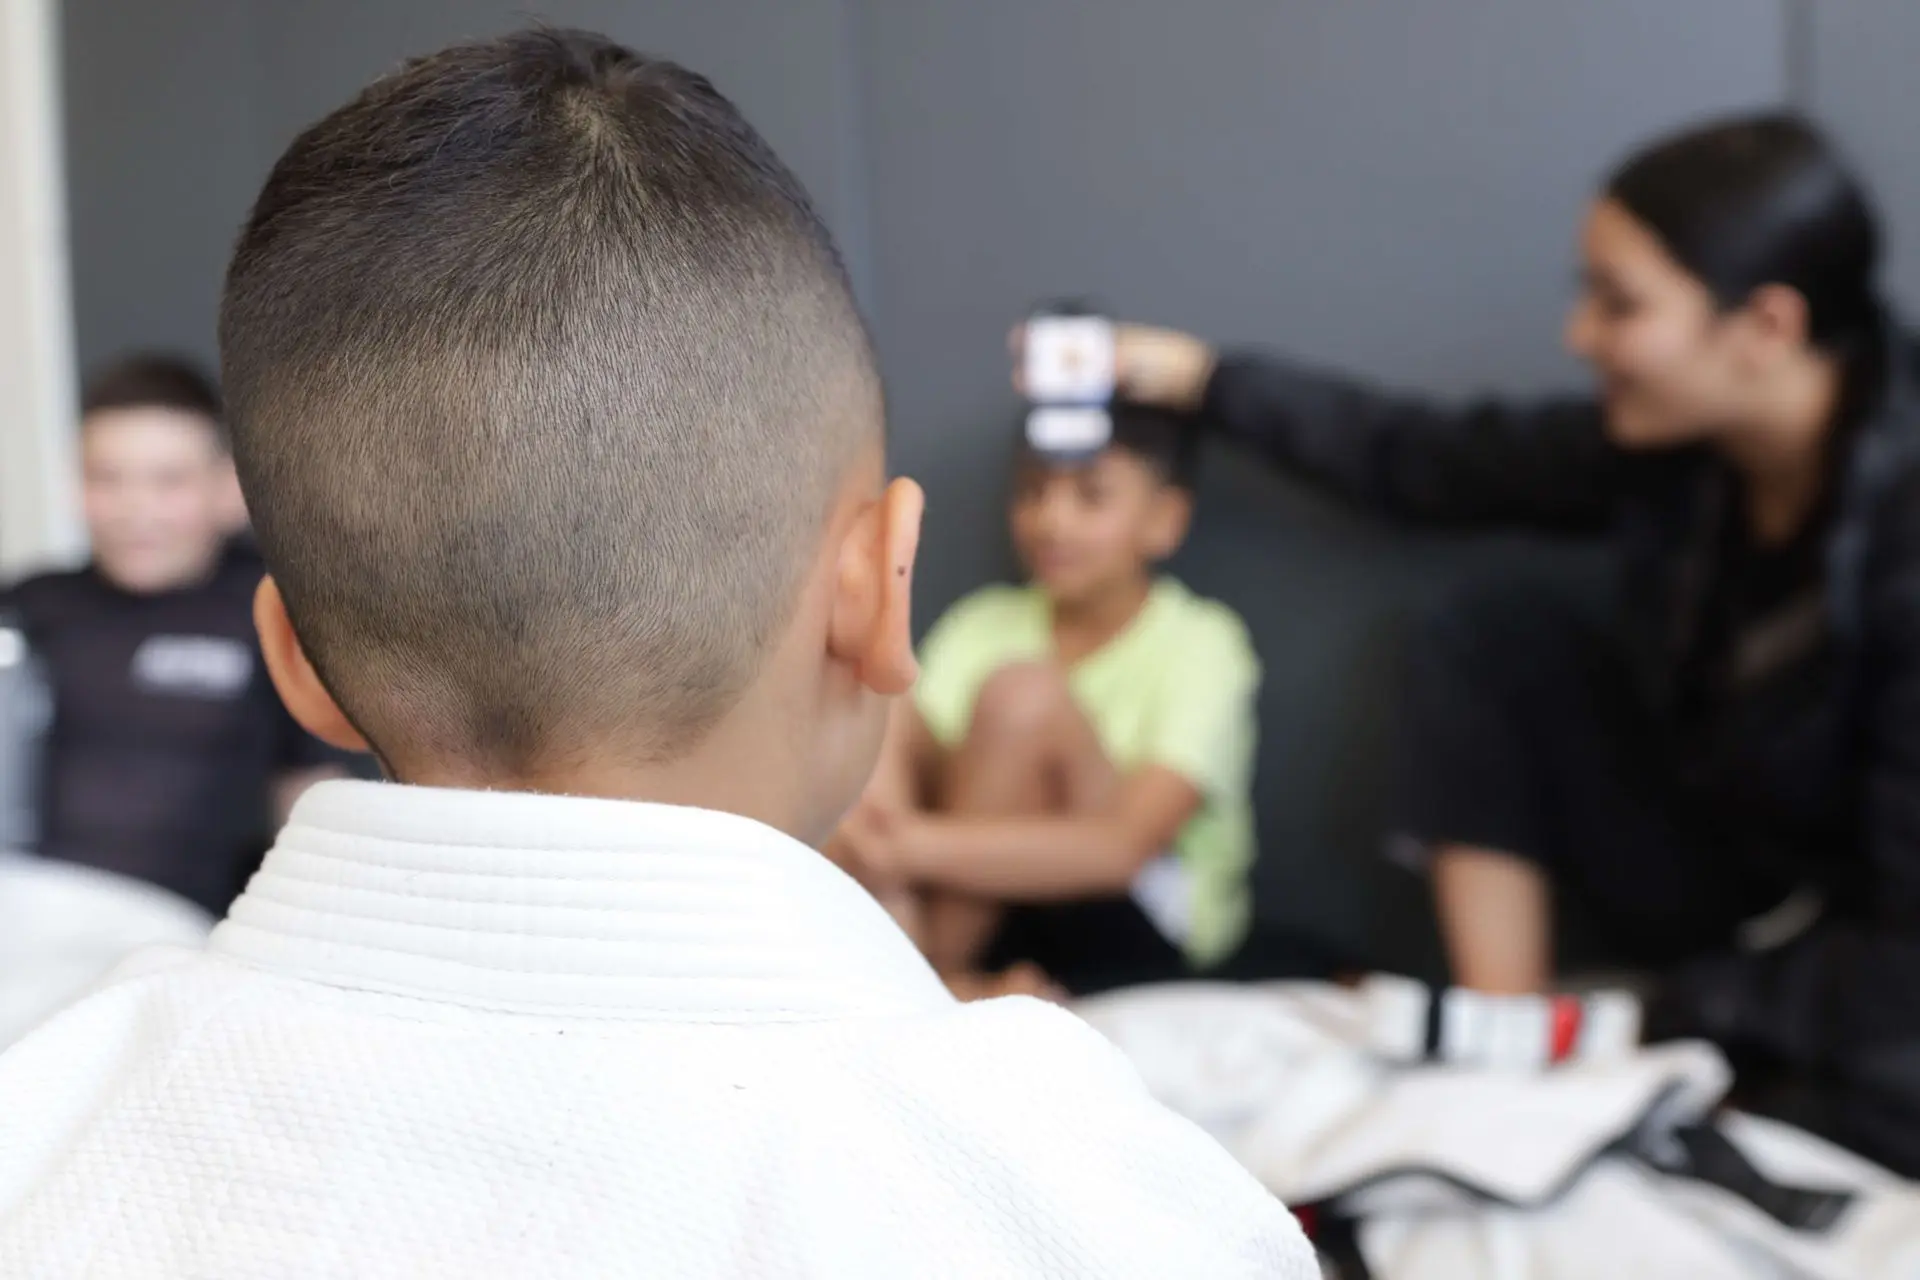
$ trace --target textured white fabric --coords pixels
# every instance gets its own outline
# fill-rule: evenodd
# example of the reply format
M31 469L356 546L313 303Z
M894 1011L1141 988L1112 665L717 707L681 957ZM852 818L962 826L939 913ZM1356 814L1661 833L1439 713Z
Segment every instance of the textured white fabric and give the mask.
M159 887L99 869L14 853L0 853L0 1048L88 990L131 951L150 945L200 945L214 923L199 907Z
M746 820L685 809L332 782L315 789L206 951L145 957L0 1056L0 1276L7 1277L779 1277L1312 1277L1315 1264L1291 1216L1199 1129L1151 1101L1122 1055L1067 1013L1026 999L957 1006L873 900L812 851Z

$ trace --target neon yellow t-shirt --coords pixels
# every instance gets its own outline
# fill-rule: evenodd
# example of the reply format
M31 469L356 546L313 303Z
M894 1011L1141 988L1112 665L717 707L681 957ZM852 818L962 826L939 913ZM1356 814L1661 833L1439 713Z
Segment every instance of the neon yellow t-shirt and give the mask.
M1177 834L1174 850L1183 878L1183 952L1197 969L1227 958L1246 936L1251 907L1249 872L1256 848L1250 793L1257 737L1255 699L1262 672L1243 623L1228 606L1198 597L1171 578L1156 581L1142 610L1124 631L1068 670L1068 686L1113 764L1123 773L1152 764L1168 768L1187 779L1202 795L1201 806ZM923 644L915 701L935 741L950 749L965 737L980 689L995 672L1012 663L1044 660L1054 656L1051 606L1039 588L995 586L974 592L942 616Z

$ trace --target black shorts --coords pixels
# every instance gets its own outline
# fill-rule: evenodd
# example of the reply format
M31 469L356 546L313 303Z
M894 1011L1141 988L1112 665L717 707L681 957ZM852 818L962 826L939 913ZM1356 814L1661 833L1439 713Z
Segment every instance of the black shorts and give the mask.
M996 971L1021 960L1037 964L1072 994L1083 995L1121 987L1193 976L1182 952L1165 937L1129 896L1068 902L1009 906L985 959L986 967Z
M1506 585L1462 594L1440 610L1410 651L1394 830L1426 846L1465 845L1522 856L1548 870L1558 892L1593 926L1610 961L1661 966L1730 944L1739 925L1779 904L1797 885L1782 869L1754 857L1732 814L1716 813L1679 783L1670 735L1648 709L1608 611L1551 588Z

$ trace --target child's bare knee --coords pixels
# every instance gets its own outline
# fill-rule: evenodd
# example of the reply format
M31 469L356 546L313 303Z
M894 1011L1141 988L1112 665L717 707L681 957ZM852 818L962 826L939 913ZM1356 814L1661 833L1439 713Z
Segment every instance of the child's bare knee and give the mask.
M997 740L1031 740L1055 725L1073 705L1064 674L1055 665L1039 662L1010 664L998 670L984 683L974 705L970 736L990 736Z

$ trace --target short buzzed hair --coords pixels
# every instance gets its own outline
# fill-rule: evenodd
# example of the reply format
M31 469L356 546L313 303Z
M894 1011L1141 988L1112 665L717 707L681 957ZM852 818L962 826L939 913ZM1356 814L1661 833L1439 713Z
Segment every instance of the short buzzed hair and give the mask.
M385 760L415 752L501 774L560 766L609 747L654 763L686 754L739 699L786 622L848 469L882 429L879 380L841 260L801 186L733 105L699 75L584 32L538 29L451 48L408 64L299 136L274 168L241 236L226 282L219 331L232 437L261 544L306 651L342 708Z

